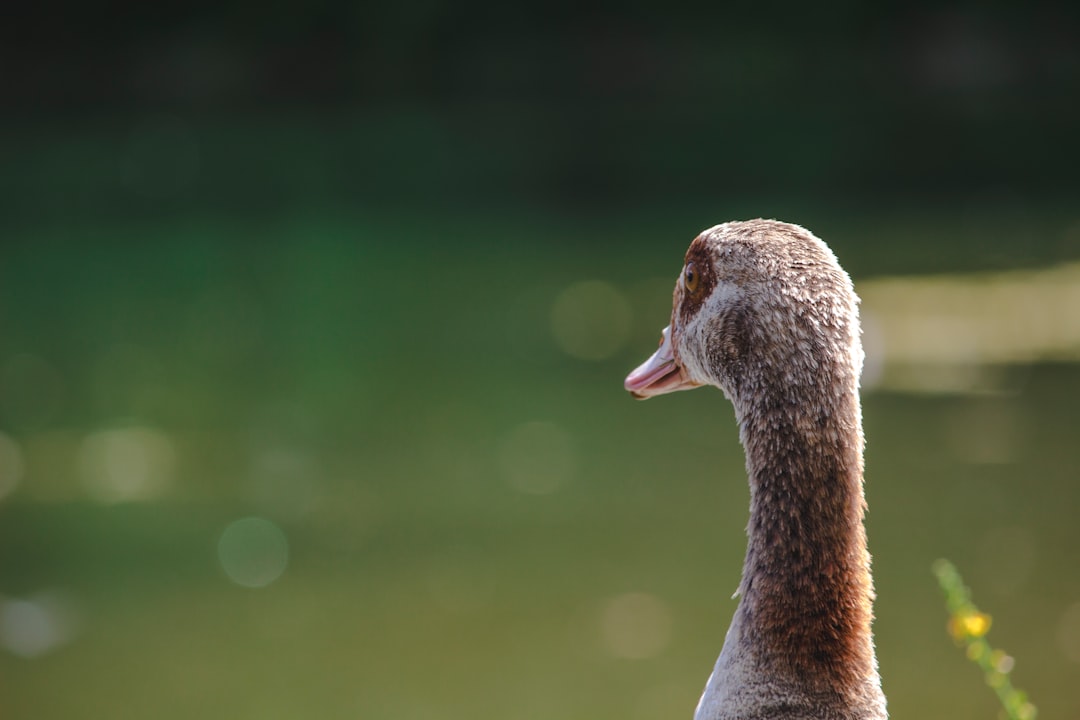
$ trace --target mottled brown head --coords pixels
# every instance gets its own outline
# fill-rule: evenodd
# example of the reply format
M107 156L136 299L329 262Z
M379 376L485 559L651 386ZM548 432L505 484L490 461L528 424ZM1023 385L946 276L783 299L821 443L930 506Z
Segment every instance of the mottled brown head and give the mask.
M640 398L707 384L720 387L739 409L748 402L774 401L827 381L853 391L861 368L862 356L858 329L857 300L848 277L825 244L803 228L782 222L761 219L720 224L699 234L687 250L674 293L672 318L659 350L627 378L626 388Z

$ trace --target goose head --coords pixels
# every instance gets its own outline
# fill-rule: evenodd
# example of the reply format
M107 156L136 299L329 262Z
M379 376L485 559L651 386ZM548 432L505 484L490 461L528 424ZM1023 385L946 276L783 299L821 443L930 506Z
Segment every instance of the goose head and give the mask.
M828 383L833 389L854 390L862 362L857 315L857 300L850 280L826 245L803 227L780 222L760 219L720 224L700 233L689 246L674 291L671 323L663 330L659 349L626 378L624 387L638 399L708 385L720 388L740 412L752 403L780 393L790 395ZM787 397L792 401L808 398Z
M884 720L888 716L876 666L871 629L872 583L865 536L861 415L857 383L862 361L856 296L850 280L826 245L800 226L760 219L720 224L699 234L690 245L675 286L671 319L657 351L625 379L625 388L640 399L706 385L719 387L733 404L747 461L751 501L747 548L736 614L695 716L699 720L735 718L841 718Z

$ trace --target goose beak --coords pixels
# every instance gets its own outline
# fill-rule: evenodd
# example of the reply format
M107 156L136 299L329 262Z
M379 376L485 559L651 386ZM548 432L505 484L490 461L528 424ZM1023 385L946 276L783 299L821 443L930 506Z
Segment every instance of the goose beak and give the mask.
M669 326L663 330L661 344L656 352L628 375L624 382L624 386L636 399L646 399L653 396L697 387L700 385L691 381L685 376L683 369L675 359Z

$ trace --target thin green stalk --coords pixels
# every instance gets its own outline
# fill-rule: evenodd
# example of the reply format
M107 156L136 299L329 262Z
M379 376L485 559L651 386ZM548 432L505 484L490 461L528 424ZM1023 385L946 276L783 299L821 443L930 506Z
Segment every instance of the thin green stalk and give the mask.
M933 571L946 597L946 603L950 616L947 630L957 643L966 647L966 656L983 670L986 683L995 691L1005 711L1008 720L1035 720L1038 710L1028 699L1026 694L1012 685L1009 675L1014 665L1014 659L1003 651L993 649L984 637L992 625L992 618L978 609L971 600L969 591L955 567L948 560L940 559L933 564Z

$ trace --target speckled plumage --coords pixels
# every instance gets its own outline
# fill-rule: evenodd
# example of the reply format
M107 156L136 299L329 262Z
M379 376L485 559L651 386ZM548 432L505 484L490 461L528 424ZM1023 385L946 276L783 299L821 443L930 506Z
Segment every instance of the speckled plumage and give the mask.
M748 544L739 591L741 597L719 658L695 714L695 720L764 719L879 720L887 717L871 636L873 590L864 528L863 447L858 381L863 358L856 297L850 280L826 245L801 227L770 220L723 223L699 234L684 258L698 276L689 288L685 269L676 285L671 325L660 350L627 379L627 388L641 397L704 385L718 386L733 403L745 452L751 492Z

